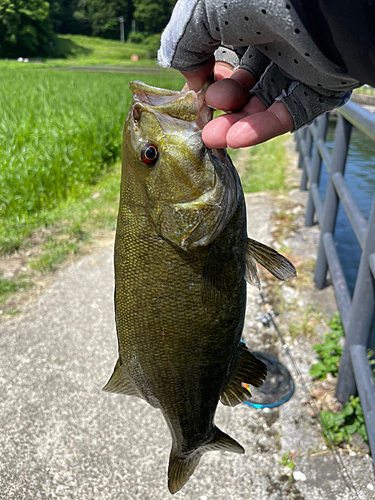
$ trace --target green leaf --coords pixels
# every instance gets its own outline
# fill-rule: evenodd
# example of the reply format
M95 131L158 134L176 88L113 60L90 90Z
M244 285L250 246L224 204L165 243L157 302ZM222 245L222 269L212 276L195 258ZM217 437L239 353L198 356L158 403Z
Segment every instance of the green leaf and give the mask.
M358 427L358 428L357 432L362 436L363 440L368 442L369 440L366 427L364 423Z
M353 414L354 413L354 409L352 405L351 404L347 402L345 408L342 410L341 414L343 418Z
M329 429L330 429L336 426L336 416L334 413L326 411L322 411L320 414L321 419L324 425Z
M350 425L346 425L345 428L348 434L353 434L357 431L360 426L359 422L357 421L354 422L354 423Z
M326 372L327 373L325 365L320 361L318 361L318 362L310 368L310 374L312 377L319 378L320 378L323 374L325 379L325 376Z

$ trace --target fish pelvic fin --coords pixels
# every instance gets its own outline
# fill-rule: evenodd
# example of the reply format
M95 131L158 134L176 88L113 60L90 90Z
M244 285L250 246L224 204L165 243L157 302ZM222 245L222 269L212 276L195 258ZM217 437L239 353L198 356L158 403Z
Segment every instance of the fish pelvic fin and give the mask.
M256 267L256 263L260 264L278 279L285 281L297 275L294 265L285 257L270 247L248 237L247 243L246 256L246 280L250 284L259 288L260 290L260 281Z
M233 374L228 383L224 391L221 393L220 400L224 405L231 406L235 406L245 401L250 400L251 396L251 392L248 387L249 384L259 388L263 383L267 375L267 368L265 364L254 356L248 349L244 343L240 343L238 350L238 356L236 365Z
M201 446L196 450L189 454L179 454L172 449L170 456L168 472L168 485L169 491L173 494L180 490L190 478L204 453L210 451L228 451L242 454L246 451L239 443L216 427L214 427L214 431L212 439L207 443Z
M121 368L120 360L118 360L116 364L112 375L106 385L102 389L103 391L141 397L141 396L136 386L130 376L126 376Z

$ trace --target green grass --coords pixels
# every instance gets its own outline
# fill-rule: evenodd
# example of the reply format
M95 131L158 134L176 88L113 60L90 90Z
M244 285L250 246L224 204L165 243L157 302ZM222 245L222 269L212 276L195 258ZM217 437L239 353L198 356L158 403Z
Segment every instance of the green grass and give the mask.
M85 73L44 70L16 68L3 68L0 83L0 189L0 252L11 251L19 247L23 239L36 228L50 223L50 211L65 200L85 197L87 186L92 185L109 172L121 155L121 139L123 126L131 99L131 93L128 88L130 80L145 78L139 74ZM180 89L183 83L183 78L161 75L147 75L146 82L152 85Z
M58 35L55 40L55 45L51 49L50 57L34 60L27 64L13 61L0 61L0 67L36 66L32 62L37 62L39 67L92 66L126 66L135 68L144 66L157 67L157 64L154 58L150 58L150 52L146 44L122 43L120 41L77 35ZM131 56L136 53L140 58L138 62L131 62Z
M284 145L287 136L281 136L261 144L254 146L249 149L249 154L248 163L244 172L241 176L242 185L245 192L277 191L286 189L285 182L285 170L287 162Z
M58 35L55 46L52 50L51 58L43 60L49 66L94 66L98 65L103 66L109 65L120 66L132 66L134 67L147 65L156 67L156 61L150 60L147 48L142 44L122 43L119 41L76 35ZM136 53L140 59L138 62L131 62L131 56Z
M1 316L4 312L7 314L17 314L18 310L11 307L7 306L7 299L17 292L21 292L30 288L33 284L33 283L29 276L25 275L21 276L16 276L11 279L4 278L0 276L0 306Z
M15 281L7 279L1 278L0 279L0 295L4 295L9 293L13 293L23 288L23 289L29 286L27 281Z
M0 309L7 315L15 314L14 303L8 301L15 292L21 292L31 287L40 274L44 274L57 269L62 262L78 253L94 239L99 230L115 230L118 209L120 178L120 163L117 162L111 172L93 186L87 186L79 199L69 198L53 209L46 211L43 227L35 231L32 238L24 240L22 247L24 262L23 272L9 279L0 276Z

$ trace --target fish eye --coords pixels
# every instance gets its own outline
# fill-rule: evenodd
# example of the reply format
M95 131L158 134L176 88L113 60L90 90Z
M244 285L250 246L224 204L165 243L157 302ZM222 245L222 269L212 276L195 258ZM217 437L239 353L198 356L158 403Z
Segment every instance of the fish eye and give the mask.
M141 161L147 165L151 165L155 164L158 158L158 150L157 148L154 144L148 143L142 148L141 153Z

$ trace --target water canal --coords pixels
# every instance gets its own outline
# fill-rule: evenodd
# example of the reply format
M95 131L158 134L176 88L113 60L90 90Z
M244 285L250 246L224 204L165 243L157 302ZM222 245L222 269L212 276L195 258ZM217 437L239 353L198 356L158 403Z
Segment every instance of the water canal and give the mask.
M368 137L364 133L353 127L351 137L348 157L344 176L357 203L359 208L366 219L368 221L373 197L375 193L375 142ZM334 237L338 254L349 289L351 294L353 294L357 272L361 255L361 249L345 212L340 202ZM322 199L325 198L328 180L328 172L323 162L319 188ZM327 147L332 154L333 150L334 135L336 120L332 119L329 123L327 135Z

